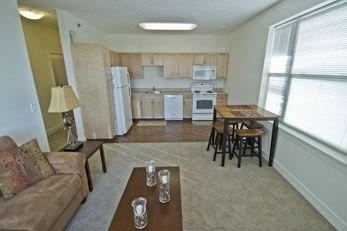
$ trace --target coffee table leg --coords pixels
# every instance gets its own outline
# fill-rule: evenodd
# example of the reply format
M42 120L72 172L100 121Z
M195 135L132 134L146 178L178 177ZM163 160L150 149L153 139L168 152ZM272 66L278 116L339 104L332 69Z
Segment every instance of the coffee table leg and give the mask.
M103 145L101 145L100 148L100 153L102 165L103 171L105 174L107 171L107 169L105 159L103 147Z
M85 165L86 173L88 182L89 190L89 191L93 191L93 186L92 182L90 169L88 160L87 158Z

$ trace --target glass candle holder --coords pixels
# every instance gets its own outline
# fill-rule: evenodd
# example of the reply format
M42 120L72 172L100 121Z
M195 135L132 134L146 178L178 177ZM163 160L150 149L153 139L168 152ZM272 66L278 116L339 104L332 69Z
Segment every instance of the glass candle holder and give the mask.
M159 201L162 203L166 203L170 201L170 174L169 170L163 169L158 172L159 182Z
M151 161L146 161L146 182L147 186L152 187L156 185L156 181L155 166L155 161L153 160L149 160Z
M147 209L146 207L147 201L145 198L141 197L137 198L132 201L133 214L134 218L134 225L136 229L142 229L146 227L147 225Z

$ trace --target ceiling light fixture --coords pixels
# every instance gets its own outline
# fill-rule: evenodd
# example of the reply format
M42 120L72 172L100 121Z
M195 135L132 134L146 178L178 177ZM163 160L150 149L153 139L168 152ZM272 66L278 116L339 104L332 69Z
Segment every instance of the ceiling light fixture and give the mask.
M20 15L21 15L26 18L33 20L38 20L44 17L44 13L41 11L30 8L23 8L25 7L21 8L23 7L19 8L19 11Z
M168 30L187 31L195 29L197 25L192 23L156 23L152 22L150 23L140 23L139 26L144 29L147 30Z

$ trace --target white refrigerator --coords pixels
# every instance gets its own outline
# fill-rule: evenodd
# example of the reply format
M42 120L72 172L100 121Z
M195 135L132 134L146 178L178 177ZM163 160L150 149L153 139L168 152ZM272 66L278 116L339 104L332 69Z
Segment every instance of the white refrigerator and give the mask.
M131 98L131 91L130 80L128 72L127 67L112 67L112 79L114 91L116 114L116 135L123 135L127 133L129 129L132 125Z

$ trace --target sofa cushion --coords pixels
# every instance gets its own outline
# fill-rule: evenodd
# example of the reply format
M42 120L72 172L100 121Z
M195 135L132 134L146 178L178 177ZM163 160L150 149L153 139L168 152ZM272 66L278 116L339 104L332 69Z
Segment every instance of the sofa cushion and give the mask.
M4 197L5 198L9 198L27 188L31 185L37 180L32 178L35 177L35 167L32 165L34 164L26 159L21 150L17 148L14 148L9 150L4 151L0 151L0 189Z
M0 151L3 151L15 148L16 146L17 148L17 146L13 139L8 136L1 136L0 139Z
M4 201L0 205L0 230L6 229L27 230L48 230L51 226L81 189L82 185L81 178L77 175L54 175L43 180L21 192L12 198Z
M39 171L40 177L42 179L44 179L55 174L54 170L50 164L49 164L41 150L38 144L36 139L34 139L20 146L20 149L24 152L25 156L33 162L34 162L36 167Z

